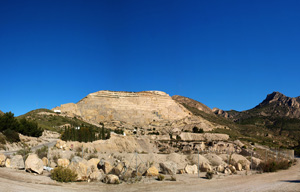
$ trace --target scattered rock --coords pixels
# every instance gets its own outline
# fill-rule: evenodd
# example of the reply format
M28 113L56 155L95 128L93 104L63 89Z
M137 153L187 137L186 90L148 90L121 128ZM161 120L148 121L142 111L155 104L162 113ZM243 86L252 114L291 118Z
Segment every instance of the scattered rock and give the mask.
M11 162L9 158L7 158L5 162L5 167L6 167L10 168L11 166Z
M43 164L43 166L48 166L49 160L45 157L42 158Z
M58 159L57 161L57 165L61 167L65 167L65 168L69 166L70 162L68 159Z
M204 172L208 172L212 171L212 166L211 168L210 164L206 163L202 163L200 167L200 171Z
M6 156L4 154L0 154L0 167L4 167L5 165L6 160Z
M160 166L161 171L163 174L167 174L172 175L176 174L177 170L177 164L171 161L167 161L159 164Z
M231 173L236 174L236 170L235 166L231 165L228 165L229 170L230 168Z
M111 174L110 174L106 175L106 176L103 180L104 183L109 184L119 184L120 182L119 177L115 175Z
M224 165L226 164L223 160L222 158L215 154L210 153L203 156L207 159L208 159L212 166L218 166L222 164Z
M227 167L224 171L224 174L231 174L232 173L230 169L228 168Z
M242 171L242 165L239 163L237 163L236 166L236 170L238 171Z
M25 162L25 167L26 171L33 172L38 174L42 174L43 172L43 161L41 159L40 160L36 154L30 154L27 158Z
M68 167L69 168L75 172L76 172L77 176L76 180L79 181L84 181L88 179L88 174L89 176L90 170L88 168L87 164L85 162L87 161L83 161L77 162L73 161Z
M99 169L102 169L103 170L105 174L109 174L111 171L113 167L111 165L108 161L102 161L104 162L100 161L101 162L97 165L99 165Z
M103 171L104 170L99 170L92 172L89 176L89 178L93 181L102 181L105 175Z
M147 170L144 175L147 176L158 176L159 175L159 171L158 170L155 166L152 166L148 169Z
M195 174L199 172L197 171L198 169L197 165L186 165L184 169L187 174Z
M223 166L222 164L217 167L217 172L223 173L225 169L224 164Z
M92 172L96 170L98 170L98 164L100 161L100 159L94 158L93 158L87 161L88 168L89 167L90 168Z
M10 168L15 169L24 169L25 167L24 161L22 156L20 155L16 155L12 157L10 161Z

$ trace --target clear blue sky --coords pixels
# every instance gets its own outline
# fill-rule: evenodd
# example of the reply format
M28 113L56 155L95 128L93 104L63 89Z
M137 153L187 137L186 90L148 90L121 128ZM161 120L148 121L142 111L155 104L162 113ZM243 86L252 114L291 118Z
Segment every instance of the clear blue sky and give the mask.
M178 1L158 0L93 0L36 0L0 0L0 69L1 73L0 92L0 110L5 112L12 111L17 116L37 108L46 107L50 109L61 104L78 101L90 93L102 90L127 91L160 90L172 95L181 95L195 99L213 108L244 110L254 107L273 91L278 91L291 97L300 96L300 1L296 0L269 1L259 0L225 0L197 0L193 1L185 0Z

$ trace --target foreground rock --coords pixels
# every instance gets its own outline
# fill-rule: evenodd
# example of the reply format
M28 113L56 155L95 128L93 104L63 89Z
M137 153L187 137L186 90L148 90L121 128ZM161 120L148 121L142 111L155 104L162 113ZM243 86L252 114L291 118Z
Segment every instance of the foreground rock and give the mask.
M195 174L199 172L197 171L198 169L197 165L186 165L185 169L184 169L187 174Z
M25 167L26 171L35 173L40 174L44 173L43 172L43 161L41 159L40 160L36 154L30 154L26 160L25 163Z
M167 161L159 164L160 166L161 171L163 174L167 174L172 175L176 174L177 170L177 164L171 161Z
M76 181L84 181L88 180L88 177L91 171L90 170L87 165L87 161L86 160L79 157L74 157L72 160L71 164L67 167L76 173L77 175Z
M10 168L15 169L24 169L25 167L24 161L22 156L20 155L16 155L12 157L10 161Z
M61 167L64 167L65 168L69 166L70 162L68 159L58 159L57 161L57 165Z
M6 156L4 154L0 154L0 167L4 167L5 165L6 160Z
M97 170L93 172L89 175L89 178L93 181L98 181L98 182L103 180L105 176L104 172L102 171L104 170Z
M148 169L147 170L145 173L145 176L158 176L159 175L159 171L158 170L155 166L152 166Z
M106 176L103 180L104 183L109 184L119 184L120 183L119 178L118 176L111 174L110 174L106 175Z

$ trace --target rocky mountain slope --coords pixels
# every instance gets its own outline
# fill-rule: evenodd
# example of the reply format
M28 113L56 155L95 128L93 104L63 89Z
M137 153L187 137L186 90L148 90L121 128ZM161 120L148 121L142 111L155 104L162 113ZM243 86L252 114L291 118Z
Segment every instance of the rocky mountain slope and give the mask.
M0 109L0 115L4 114Z
M87 96L75 104L73 103L64 104L59 107L54 108L53 110L61 110L62 113L70 117L80 117L87 121L95 123L104 123L108 127L112 128L123 127L131 129L138 128L154 129L158 130L165 129L168 127L184 129L192 129L193 126L197 125L206 130L211 130L217 126L208 121L203 118L194 116L190 111L174 100L166 93L159 91L128 92L127 92L101 91L92 93Z
M190 106L191 107L195 108L199 110L209 114L213 114L212 110L207 106L197 101L187 97L177 95L173 95L175 96L172 96L172 100L173 99L181 104Z
M219 109L213 109L214 113L229 120L237 123L237 125L251 125L256 127L259 132L259 129L264 130L262 133L269 137L274 138L285 140L289 142L295 143L299 142L300 138L300 97L291 98L286 96L281 93L277 92L272 93L267 95L266 99L264 100L258 105L252 109L240 112L232 110L230 111L223 111Z

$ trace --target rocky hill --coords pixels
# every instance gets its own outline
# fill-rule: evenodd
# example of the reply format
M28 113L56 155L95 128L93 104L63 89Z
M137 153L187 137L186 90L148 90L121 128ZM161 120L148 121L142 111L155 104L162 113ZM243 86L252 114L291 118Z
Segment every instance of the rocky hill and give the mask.
M4 114L0 109L0 115Z
M205 130L211 130L217 126L208 121L203 118L194 116L190 111L174 100L166 93L159 91L128 92L100 91L98 92L92 93L87 96L75 104L73 103L64 104L59 107L54 108L53 110L60 110L64 114L70 117L80 117L86 121L98 124L101 122L105 124L106 127L113 128L123 127L131 129L137 128L154 129L158 130L165 129L168 127L184 129L192 129L193 126L197 126L202 128Z
M190 106L191 107L195 108L199 110L209 114L213 114L212 110L207 106L195 100L191 99L187 97L177 95L173 95L175 96L172 96L172 100L173 99L181 104Z
M269 137L277 140L281 139L288 142L297 143L300 139L300 97L291 98L286 96L281 93L277 92L272 93L267 95L266 99L262 101L259 105L249 110L239 112L233 110L229 111L225 111L218 109L213 109L214 113L227 119L237 123L238 126L246 125L250 125L255 126L256 132L262 132L259 134L264 134Z

